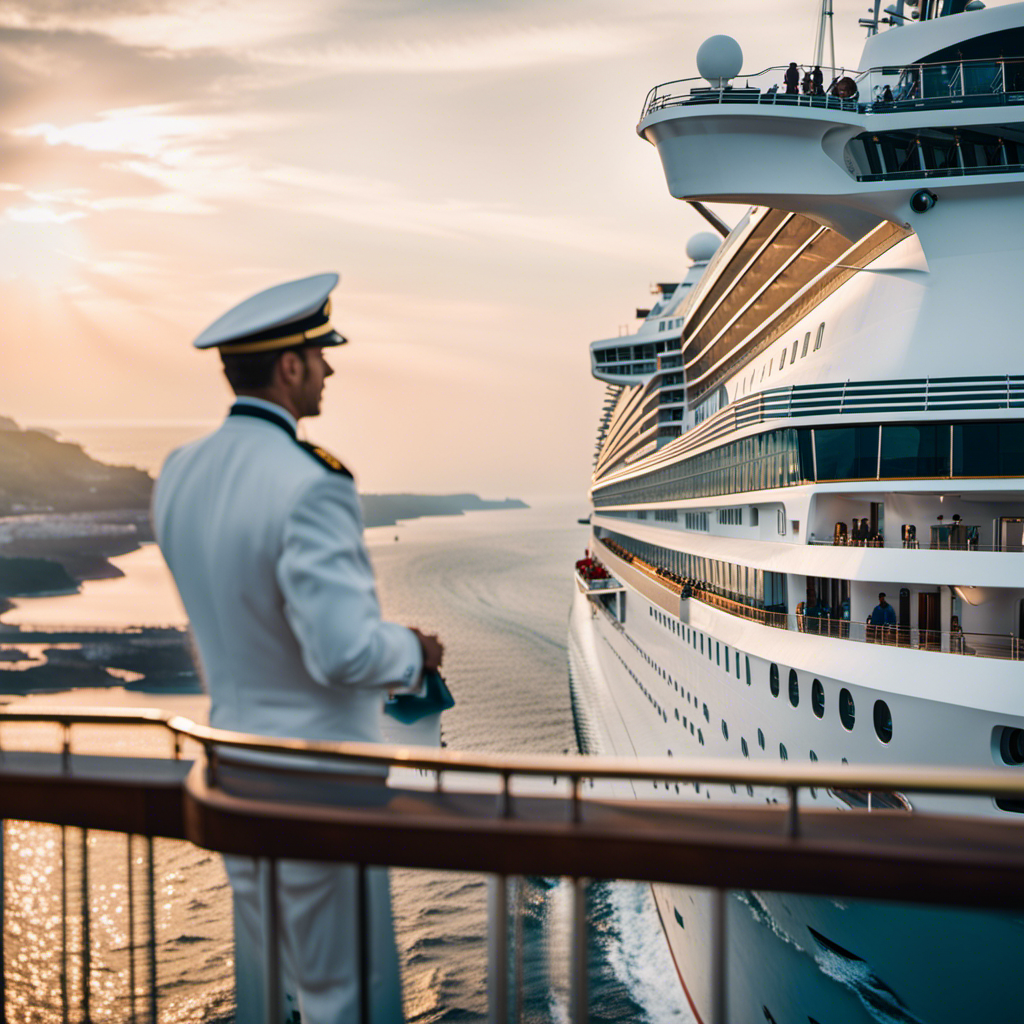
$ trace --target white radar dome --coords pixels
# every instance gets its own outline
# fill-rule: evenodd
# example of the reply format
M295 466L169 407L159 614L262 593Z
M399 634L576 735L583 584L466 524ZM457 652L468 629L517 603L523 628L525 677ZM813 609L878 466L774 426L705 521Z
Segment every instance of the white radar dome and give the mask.
M699 74L715 87L722 87L741 72L743 57L741 47L735 39L726 35L714 35L703 42L697 52L696 58Z
M692 262L707 262L713 257L720 245L721 239L716 235L710 232L700 232L691 237L686 244L686 255Z

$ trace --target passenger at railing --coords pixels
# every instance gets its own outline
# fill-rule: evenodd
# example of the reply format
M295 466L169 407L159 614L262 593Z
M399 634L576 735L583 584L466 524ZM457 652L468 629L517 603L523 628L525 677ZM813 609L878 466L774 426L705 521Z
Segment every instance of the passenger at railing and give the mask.
M785 93L795 95L799 94L800 75L798 67L795 62L791 62L784 75Z
M950 627L950 646L951 652L963 654L966 650L962 628L960 624L958 615L952 615Z
M872 611L867 620L868 628L868 640L872 642L884 642L888 628L896 626L896 616L894 608L884 600L886 596L883 591L879 596L879 602Z
M882 89L879 101L883 103L894 103L894 97L890 87L887 83Z
M837 546L845 546L848 542L848 532L845 522L840 521L835 523L833 544Z
M796 607L795 612L798 631L802 632L806 631L805 608L805 602L801 601Z
M812 93L816 96L824 96L823 79L823 74L820 66L816 66L811 73L812 85Z
M860 522L857 518L853 518L851 522L850 537L850 543L858 547L862 544L864 539L861 528Z
M814 88L813 80L810 71L806 69L801 81L801 92L805 95L812 95Z

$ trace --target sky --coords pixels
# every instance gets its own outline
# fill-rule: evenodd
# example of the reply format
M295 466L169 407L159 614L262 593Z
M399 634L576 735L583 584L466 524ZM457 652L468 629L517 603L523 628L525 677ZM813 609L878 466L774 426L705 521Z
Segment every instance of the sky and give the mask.
M231 400L215 353L194 351L190 341L210 322L248 295L276 283L332 269L342 275L331 318L352 343L329 354L337 372L326 389L323 415L304 422L306 434L352 466L363 491L478 492L489 497L580 498L586 495L604 386L589 376L589 342L636 329L635 307L649 305L652 282L678 280L686 269L685 242L707 226L687 205L669 197L655 150L634 133L644 95L656 83L696 75L695 50L712 33L731 33L743 46L745 71L812 59L817 0L70 0L0 0L0 413L30 424L76 421L154 424L219 421ZM867 0L834 0L837 62L857 66ZM734 223L742 211L722 206L717 210Z

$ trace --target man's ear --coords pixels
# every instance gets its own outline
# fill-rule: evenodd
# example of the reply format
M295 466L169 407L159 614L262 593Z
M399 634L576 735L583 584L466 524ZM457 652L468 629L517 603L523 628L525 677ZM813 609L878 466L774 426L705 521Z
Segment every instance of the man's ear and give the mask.
M301 381L304 370L304 363L296 352L290 350L283 352L274 370L283 384L292 385Z

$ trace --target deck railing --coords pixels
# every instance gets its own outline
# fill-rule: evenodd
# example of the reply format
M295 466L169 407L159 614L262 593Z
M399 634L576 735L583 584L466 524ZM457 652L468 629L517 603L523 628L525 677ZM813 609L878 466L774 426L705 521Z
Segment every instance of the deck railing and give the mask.
M714 932L709 937L713 1023L729 1021L726 892L738 888L1007 909L1024 908L1024 831L1016 820L800 809L799 794L810 787L848 792L923 793L1024 802L1024 773L1010 769L949 770L742 761L493 755L371 745L276 740L202 727L182 718L149 711L7 709L0 713L0 723L51 723L57 727L60 751L6 751L0 759L0 818L54 823L82 830L80 1007L70 1006L65 984L64 1020L89 1013L90 969L89 828L118 831L143 836L149 847L148 892L133 895L150 905L148 991L137 1007L133 970L130 1020L159 1020L153 905L154 886L152 837L187 839L208 849L260 857L267 894L273 894L277 860L283 858L355 863L362 879L368 864L478 871L491 873L489 1020L508 1021L508 878L529 874L573 878L573 926L570 944L571 1022L587 1021L585 900L588 878L623 878L712 888ZM584 798L583 783L594 780L641 782L669 788L668 783L743 785L786 795L785 805L722 805L663 799L628 801ZM73 752L72 729L84 725L136 728L155 725L169 732L168 752L197 751L196 761L94 757ZM278 1024L279 969L275 914L265 914L262 1014L248 1019ZM239 794L231 771L238 750L275 754L276 766L258 795ZM427 771L434 784L411 789L400 783L383 791L367 778L337 773L355 765ZM523 790L513 779L561 780L553 796ZM371 1019L365 984L360 1019ZM358 916L365 951L367 921ZM61 845L61 866L66 871L67 844Z
M700 584L686 583L616 545L612 546L606 539L599 539L611 556L619 559L675 594L704 603L735 616L773 628L830 638L928 651L1007 660L1021 660L1024 651L1021 638L1013 634L1000 634L924 629L917 627L890 625L878 625L829 617L820 617L755 607L719 594Z
M808 107L855 113L888 114L912 109L1014 104L1024 102L1024 58L1014 57L992 60L954 61L878 67L863 70L823 67L823 88L821 92L785 92L785 75L789 66L774 66L749 75L739 74L724 87L711 86L704 78L695 77L659 84L648 92L639 121L655 112L672 106L708 104L743 104ZM804 75L814 70L814 65L798 65L802 89Z

